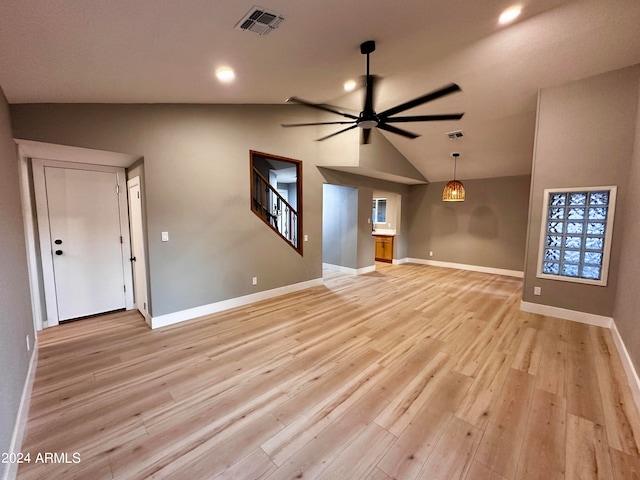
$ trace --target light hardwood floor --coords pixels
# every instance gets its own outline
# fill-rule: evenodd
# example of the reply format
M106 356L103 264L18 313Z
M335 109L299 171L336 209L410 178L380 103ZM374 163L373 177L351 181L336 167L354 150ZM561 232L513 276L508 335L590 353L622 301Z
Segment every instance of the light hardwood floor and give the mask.
M640 475L640 421L615 347L608 330L519 311L522 281L508 277L409 264L397 266L378 264L376 272L356 277L328 272L322 286L151 332L136 313L120 313L64 325L44 331L39 335L39 359L23 451L35 456L44 452L80 453L79 464L22 464L18 479L276 479L387 480L391 479L468 480L632 479Z

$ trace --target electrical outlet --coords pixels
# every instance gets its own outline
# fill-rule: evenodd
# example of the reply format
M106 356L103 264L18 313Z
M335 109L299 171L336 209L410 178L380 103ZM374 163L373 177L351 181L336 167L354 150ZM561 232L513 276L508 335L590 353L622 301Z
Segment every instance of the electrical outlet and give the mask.
M257 285L258 281L257 277L253 277L252 280L252 285Z
M534 289L534 295L538 295L537 296L541 295L541 287L539 286L535 286Z
M169 236L168 232L161 232L161 241L164 242L168 242L169 240Z
M306 233L304 236L304 241L307 242L308 240L308 236Z
M433 255L433 251L429 251L429 257L432 257Z
M26 335L26 343L27 351L29 351L31 350L30 341L30 336L28 335Z

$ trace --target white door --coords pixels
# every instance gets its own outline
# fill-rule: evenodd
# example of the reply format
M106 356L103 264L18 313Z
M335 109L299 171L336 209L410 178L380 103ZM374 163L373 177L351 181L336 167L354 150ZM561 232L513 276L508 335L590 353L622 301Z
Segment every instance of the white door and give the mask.
M146 259L145 259L142 212L142 202L139 176L128 181L129 207L131 241L132 263L134 278L134 290L136 306L142 315L148 318L147 305Z
M122 259L122 238L120 228L120 215L116 173L45 166L44 171L49 222L49 229L58 316L59 321L125 308L125 286Z

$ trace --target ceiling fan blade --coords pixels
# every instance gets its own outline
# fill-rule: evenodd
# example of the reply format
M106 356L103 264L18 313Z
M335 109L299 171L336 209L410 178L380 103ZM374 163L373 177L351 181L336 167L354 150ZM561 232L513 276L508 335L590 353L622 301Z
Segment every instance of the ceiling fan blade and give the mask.
M321 125L348 124L352 124L354 122L352 121L338 121L334 122L323 122L307 123L285 124L281 124L281 126L286 128L289 127L314 126Z
M367 144L371 143L369 141L370 137L371 129L362 129L362 142L363 144Z
M415 107L461 90L457 84L453 83L440 89L424 95L382 112L378 114L378 117L383 120L393 115Z
M332 108L322 104L317 104L301 99L297 97L291 97L287 99L287 102L296 103L314 108L336 114L346 117L346 118L357 119L358 117L348 113L342 112L334 108Z
M394 117L386 118L384 121L387 123L405 123L410 122L433 121L456 120L461 119L465 113L460 113L458 114L444 114L426 115L412 116Z
M415 134L399 128L383 123L379 123L377 127L377 128L393 133L409 138L413 139L419 137L419 135Z
M352 126L346 128L328 135L317 139L317 141L322 141L337 135L339 134L355 128L357 127L357 124L353 124Z

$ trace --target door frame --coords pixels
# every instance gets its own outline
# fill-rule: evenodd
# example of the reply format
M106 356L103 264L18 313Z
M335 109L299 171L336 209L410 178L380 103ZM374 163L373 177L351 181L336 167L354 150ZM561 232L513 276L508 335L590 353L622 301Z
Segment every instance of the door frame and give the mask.
M119 191L118 200L120 227L122 238L121 260L124 274L125 306L127 310L134 308L133 293L133 279L132 268L130 264L131 253L126 184L126 176L124 168L101 165L78 163L36 158L32 158L32 170L38 231L43 279L46 319L48 328L59 324L53 265L53 249L49 232L49 217L46 196L45 167L52 167L116 173Z
M132 216L129 214L130 231L133 232L134 228L139 228L141 238L142 246L141 250L142 254L142 258L136 258L136 265L141 265L144 279L144 285L146 305L139 305L139 299L135 298L135 307L144 317L148 325L151 326L151 317L148 312L149 308L149 294L147 268L146 255L146 238L144 224L144 192L140 176L131 177L127 182L127 196L129 197L129 192L131 188L137 186L139 190L141 206L140 225L134 225ZM134 277L134 282L137 277L135 275L135 268L130 261L132 274ZM133 199L129 198L129 207L132 205ZM133 243L133 234L131 232L132 241ZM135 292L135 284L134 286L134 294Z

